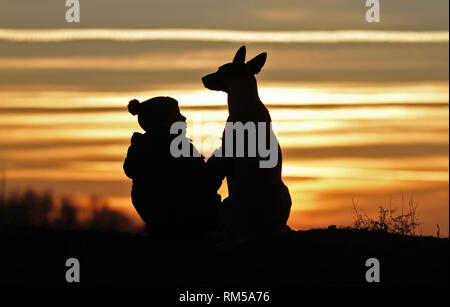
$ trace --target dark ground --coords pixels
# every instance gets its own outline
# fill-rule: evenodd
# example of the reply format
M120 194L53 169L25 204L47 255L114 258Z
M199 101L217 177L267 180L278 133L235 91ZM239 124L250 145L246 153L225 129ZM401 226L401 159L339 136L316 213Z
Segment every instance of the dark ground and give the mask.
M271 238L256 239L238 244L230 241L206 240L175 241L153 239L142 235L36 229L0 229L0 284L4 286L56 287L85 287L110 286L141 287L169 287L173 289L225 287L253 289L328 286L374 286L365 281L365 263L368 258L377 258L380 262L381 282L375 286L433 286L447 287L449 279L449 240L426 237L404 237L380 233L339 229L299 231L287 232ZM65 281L65 260L73 257L79 259L81 283L70 284Z

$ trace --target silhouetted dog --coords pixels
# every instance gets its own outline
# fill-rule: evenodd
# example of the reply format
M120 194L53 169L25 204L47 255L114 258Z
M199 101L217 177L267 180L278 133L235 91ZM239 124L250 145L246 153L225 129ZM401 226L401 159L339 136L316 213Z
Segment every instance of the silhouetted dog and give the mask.
M279 229L285 226L290 213L291 199L288 189L281 180L282 161L280 148L271 127L271 118L269 112L259 98L255 76L265 64L267 53L262 53L245 64L246 49L244 45L238 50L232 63L221 66L217 72L206 76L202 78L203 83L206 88L213 90L226 92L228 96L228 104L229 116L226 124L244 123L253 123L257 128L259 123L265 124L266 131L257 130L256 146L261 146L261 133L266 132L266 145L270 135L274 138L278 160L274 168L262 168L260 162L264 160L259 153L255 158L249 155L251 148L246 148L244 157L223 158L226 152L226 142L222 138L222 146L219 152L222 158L213 155L207 162L208 170L212 174L216 176L215 181L216 188L220 187L222 181L226 176L228 185L229 197L223 201L221 212L221 220L226 230L233 233L256 233L267 232ZM244 145L249 147L249 138ZM223 132L225 137L227 129Z
M131 143L124 165L124 171L129 178L133 179L132 196L132 201L137 211L146 224L147 230L152 234L173 237L180 237L198 235L214 228L217 221L217 208L220 197L207 179L205 171L206 165L203 157L199 154L193 157L184 157L174 158L170 151L170 144L177 135L170 134L170 127L175 122L185 122L186 118L180 113L177 100L169 97L156 97L141 103L135 99L129 102L128 109L133 115L137 115L140 126L145 130L144 134L135 132L131 139ZM187 138L192 153L197 150Z

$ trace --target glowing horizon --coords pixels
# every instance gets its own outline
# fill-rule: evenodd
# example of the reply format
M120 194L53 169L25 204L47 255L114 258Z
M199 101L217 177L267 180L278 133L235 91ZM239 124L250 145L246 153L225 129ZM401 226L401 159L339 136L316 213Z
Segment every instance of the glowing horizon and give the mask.
M393 84L362 84L346 83L334 84L330 83L312 84L286 82L282 83L267 82L260 84L259 93L265 104L281 105L322 104L343 104L347 105L363 103L367 104L376 103L384 104L397 103L449 103L449 92L448 81L443 82L416 82ZM52 107L60 107L62 99L72 107L95 106L110 106L125 107L130 98L136 98L142 101L157 96L171 96L178 100L181 107L202 107L226 105L226 93L201 90L199 85L185 84L186 89L179 90L175 89L154 90L129 93L105 92L81 92L74 90L40 90L38 96L32 91L28 93L23 90L18 91L3 89L2 94L2 107L37 107L41 106ZM20 98L16 95L21 92Z
M390 31L356 30L310 31L254 31L232 30L187 29L83 29L12 29L0 28L0 40L20 42L60 42L76 40L104 40L127 41L148 41L152 40L167 41L225 42L272 43L395 43L449 43L449 31Z

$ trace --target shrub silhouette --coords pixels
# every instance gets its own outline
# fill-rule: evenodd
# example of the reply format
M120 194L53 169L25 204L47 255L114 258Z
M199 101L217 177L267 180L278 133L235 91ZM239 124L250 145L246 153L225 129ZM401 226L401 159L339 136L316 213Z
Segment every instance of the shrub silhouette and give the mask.
M53 228L69 230L91 230L108 232L117 231L126 231L133 232L138 230L136 226L130 218L118 210L111 209L107 203L96 198L92 198L91 204L86 208L82 206L73 199L63 196L58 200L50 191L39 193L31 189L22 192L14 191L5 196L4 193L0 194L0 227L38 227Z
M21 194L19 192L15 191L10 194L9 198L5 199L2 195L1 213L0 221L4 224L12 225L43 226L47 226L50 222L50 214L54 209L54 202L50 193L46 192L41 195L32 190L28 190Z
M56 225L61 228L70 229L70 230L75 229L79 227L78 214L78 210L76 204L70 199L66 197L63 197L61 201L61 206L59 212L59 214L55 222Z
M392 202L390 201L389 209L385 209L383 206L379 206L379 214L376 220L370 217L363 211L357 209L357 202L353 200L354 217L353 228L362 230L375 231L390 233L401 235L416 236L416 229L421 224L417 220L416 212L419 203L411 196L408 201L406 211L405 210L405 199L402 194L402 205L401 212L397 214L398 209L392 209Z
M128 217L127 217L120 212L109 207L107 203L98 198L95 197L91 198L90 215L90 219L87 221L89 230L104 231L108 231L112 230L119 231L127 231L132 225L132 224Z

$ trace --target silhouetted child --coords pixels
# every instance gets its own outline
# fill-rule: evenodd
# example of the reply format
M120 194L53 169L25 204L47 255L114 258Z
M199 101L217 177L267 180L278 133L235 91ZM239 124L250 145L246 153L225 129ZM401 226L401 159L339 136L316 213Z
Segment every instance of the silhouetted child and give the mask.
M180 112L177 101L169 97L156 97L141 103L135 99L129 102L128 109L131 114L138 116L138 121L145 133L143 134L137 132L133 134L127 156L123 167L127 176L133 180L132 195L132 202L137 211L146 224L147 231L153 234L164 236L179 237L199 235L215 228L217 221L217 207L220 202L220 196L216 194L217 189L211 186L206 174L206 165L204 159L197 151L193 144L183 135L190 147L191 153L196 152L197 156L174 158L170 151L170 145L173 139L180 136L170 134L170 126L177 121L185 123L186 119Z

